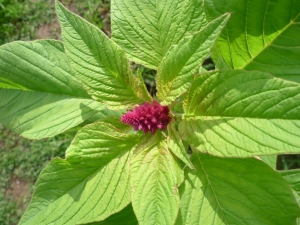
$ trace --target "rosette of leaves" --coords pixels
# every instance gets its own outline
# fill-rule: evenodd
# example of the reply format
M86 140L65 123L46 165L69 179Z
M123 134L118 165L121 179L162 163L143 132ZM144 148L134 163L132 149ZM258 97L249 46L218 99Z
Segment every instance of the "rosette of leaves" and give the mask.
M70 12L60 4L56 3L57 14L61 25L63 42L44 40L32 42L14 42L0 47L0 122L12 130L29 138L40 138L56 135L82 123L89 124L80 129L67 151L65 159L55 158L40 174L30 205L19 224L137 224L158 225L185 224L295 224L300 210L293 193L292 174L280 174L255 156L267 156L300 152L300 94L299 77L300 57L299 6L296 1L254 0L196 0L112 0L112 39L108 38L96 27ZM136 115L143 117L144 110L137 110L142 105L151 111L152 97L148 94L140 76L133 76L129 66L130 60L156 70L157 98L156 108L169 113L167 129L164 123L147 133L147 123L143 122L141 126L145 133L120 122L121 112L136 110L122 119L139 129L139 124L134 123ZM210 72L202 72L201 64L211 52L218 69ZM190 145L193 154L186 155ZM160 114L156 110L152 120Z

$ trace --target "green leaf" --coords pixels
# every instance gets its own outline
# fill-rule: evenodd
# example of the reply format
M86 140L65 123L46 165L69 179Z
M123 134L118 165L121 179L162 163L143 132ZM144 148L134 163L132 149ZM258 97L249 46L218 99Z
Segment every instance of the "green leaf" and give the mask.
M112 109L117 109L126 108L133 105L147 101L151 101L151 96L146 95L145 86L140 80L133 76L129 67L129 61L126 57L125 52L116 44L112 41L101 31L96 27L88 22L67 10L64 6L57 2L56 7L57 14L62 28L62 36L68 58L72 69L77 77L91 96L95 99L105 104Z
M101 104L94 101L91 98L72 74L66 57L62 43L54 40L41 40L43 41L25 42L15 42L3 45L0 48L0 122L8 128L17 133L27 138L36 139L54 136L71 128L81 123L100 110L104 108Z
M112 117L118 117L120 122L120 118L125 111L126 110L120 110L116 111L110 110L106 108L98 112L90 118L87 120L88 124L98 121L106 122L105 121L106 119ZM115 126L114 124L111 125Z
M276 225L296 224L296 218L300 216L300 211L289 185L281 178L279 174L259 160L253 159L229 159L219 158L208 155L195 152L192 156L191 160L196 169L194 170L187 169L185 173L186 178L184 183L180 188L181 199L180 206L180 213L176 224L183 224L187 225L192 224L268 224Z
M184 109L185 113L183 121L179 127L179 131L183 139L194 145L200 152L207 152L217 156L234 157L246 157L258 155L271 155L283 153L298 153L300 148L300 108L299 104L300 100L300 86L296 83L276 78L261 72L236 70L238 71L219 71L198 75L186 96L184 100Z
M179 207L179 198L178 187L183 181L183 172L178 163L169 150L166 141L162 136L162 134L157 132L154 136L150 134L145 137L143 142L135 151L132 157L131 164L131 185L132 191L131 195L133 208L140 225L146 224L149 225L154 224L167 225L174 224L176 219Z
M192 35L206 25L206 20L203 9L204 0L168 0L164 1L142 0L138 1L130 0L112 0L111 2L112 36L113 40L121 46L126 52L131 60L151 68L156 69L164 56L171 46L178 43L184 36Z
M226 12L232 12L232 17L218 40L213 56L215 63L221 57L229 68L235 69L258 70L269 72L278 77L298 82L300 82L300 31L300 5L298 1L290 0L281 1L273 0L254 0L248 1L232 0L209 0L205 2L206 13L209 19L214 19Z
M200 31L182 39L179 43L171 48L163 59L158 68L156 84L157 83L158 96L161 100L163 104L169 104L187 90L191 83L194 75L197 74L201 65L209 53L222 29L226 24L229 18L229 13L222 16L211 22Z
M277 155L270 155L268 156L259 156L260 159L267 164L272 168L275 170L276 170L277 162Z
M134 146L136 135L130 135L119 132L117 129L110 125L101 122L89 125L80 130L67 150L66 155L66 160L56 158L43 170L36 184L36 188L30 204L27 210L21 220L20 224L70 224L85 223L103 220L126 207L130 202L129 170L131 150Z
M300 205L300 170L298 169L296 170L278 171L281 176L287 181L292 188L293 190L294 195L297 201L298 205ZM297 224L299 225L300 223L300 218L297 219Z
M293 191L294 189L299 196L300 194L300 170L298 169L296 170L279 171L278 171L281 176L286 180L293 189Z
M168 131L167 144L170 151L174 154L189 167L189 168L194 169L194 167L190 161L189 157L187 155L186 151L179 134L175 128L173 123L168 125Z
M125 110L119 110L115 111L105 108L105 109L98 112L87 120L86 120L84 124L81 124L82 127L86 125L97 121L98 122L104 122L112 125L118 129L123 131L124 132L130 130L132 130L132 127L127 125L127 124L122 123L120 119L122 115L123 114L127 111Z
M130 203L128 206L121 211L111 216L105 220L100 222L89 223L88 225L138 225L138 222L133 211L132 205Z

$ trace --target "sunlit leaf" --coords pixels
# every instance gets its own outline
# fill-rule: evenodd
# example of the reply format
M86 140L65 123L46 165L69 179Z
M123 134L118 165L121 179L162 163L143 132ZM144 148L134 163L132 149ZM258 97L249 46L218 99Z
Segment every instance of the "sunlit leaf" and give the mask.
M197 148L200 152L207 152L217 156L234 157L246 157L258 155L271 155L283 153L295 153L299 152L300 144L300 86L296 83L276 78L262 72L252 71L247 72L242 70L235 71L211 72L197 76L185 97L184 104L184 109L185 113L183 121L180 125L179 129L182 137Z
M25 42L15 42L3 45L0 48L0 122L8 128L17 133L25 137L35 139L54 136L71 128L81 123L93 115L99 110L104 108L100 103L96 102L91 98L74 77L68 64L67 58L64 53L64 48L61 42L50 40L41 40L43 41Z
M126 51L131 60L144 65L148 67L156 69L164 56L171 46L178 43L184 36L188 36L200 30L206 23L203 7L204 1L202 0L167 0L163 1L141 0L137 1L131 0L111 0L112 22L112 39L116 42Z
M219 158L208 155L195 152L192 157L191 160L196 169L194 170L187 169L185 173L186 178L184 183L180 188L181 199L180 208L180 213L176 224L180 225L199 224L275 224L281 225L288 224L296 224L296 219L300 214L300 209L293 196L293 194L288 184L281 178L279 174L259 160L255 159L229 159Z
M57 1L56 8L57 13L62 29L63 42L65 46L67 55L72 69L77 77L82 83L84 87L93 98L100 102L106 104L109 108L116 109L126 108L145 101L150 101L151 97L146 93L144 84L130 73L129 62L124 51L116 44L112 41L99 29L78 16L72 13L59 3Z
M140 225L146 224L149 225L153 224L167 225L174 224L179 208L179 196L178 187L183 181L183 171L176 160L168 149L166 141L159 132L155 136L149 137L145 137L144 142L135 151L132 157L130 170L132 194L131 195L133 208Z
M279 0L248 0L244 1L236 0L206 0L205 5L206 13L209 19L214 19L226 12L232 12L231 19L219 37L213 57L216 62L220 61L226 64L229 68L234 69L257 70L269 72L278 77L298 82L300 82L300 6L299 1L291 0L277 1Z
M112 126L101 122L89 125L83 128L76 136L67 151L65 160L57 158L52 161L42 172L36 184L36 188L29 206L21 220L20 224L49 224L53 223L60 224L70 224L85 223L103 220L126 207L130 202L129 170L131 149L133 148L136 135L130 135L122 133Z
M221 16L208 24L200 31L182 39L179 43L171 48L167 53L160 64L159 64L156 81L157 85L158 95L163 104L169 104L187 90L193 80L193 76L198 73L200 66L208 55L217 38L229 19L229 14Z

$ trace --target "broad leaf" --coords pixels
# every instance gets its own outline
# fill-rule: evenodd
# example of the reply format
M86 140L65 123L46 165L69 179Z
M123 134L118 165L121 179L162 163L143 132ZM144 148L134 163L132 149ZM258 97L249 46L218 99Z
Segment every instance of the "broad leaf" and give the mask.
M228 13L211 22L200 31L182 39L177 45L170 49L159 65L158 69L156 82L157 84L158 96L163 104L169 104L184 92L185 92L192 82L194 74L197 74L201 65L209 53L222 29L226 24L229 18Z
M124 110L120 110L116 111L110 110L106 108L98 112L87 120L88 124L98 121L104 121L108 118L114 117L118 117L120 122L120 118L125 111ZM115 124L111 124L114 126L115 126Z
M0 122L13 131L25 137L35 139L50 137L65 131L81 123L103 108L101 104L94 101L81 86L72 74L66 57L64 53L64 48L61 42L50 40L44 41L24 42L15 42L3 45L0 48Z
M300 209L294 198L293 194L288 184L272 169L259 160L253 159L229 159L219 158L208 155L195 152L191 158L196 170L187 169L185 173L186 178L184 183L180 188L181 199L180 206L180 213L176 224L180 225L201 224L272 224L277 225L296 224L296 218L300 216Z
M153 224L167 225L174 224L179 208L179 198L178 187L183 181L183 172L178 163L169 150L166 141L158 131L154 136L147 135L144 139L145 143L141 144L135 151L132 157L131 164L131 185L132 191L131 195L133 208L140 225L146 224L149 225Z
M66 160L56 158L43 170L36 184L36 188L31 202L26 212L22 218L20 224L71 224L86 223L96 221L100 221L121 210L130 203L129 173L130 157L130 151L134 145L134 140L138 137L134 135L123 134L110 125L101 122L89 125L83 128L76 136L71 145L67 150L66 156Z
M276 170L277 162L277 155L270 155L268 156L259 156L260 159L267 164L272 168L275 170Z
M232 17L224 30L217 43L213 57L216 62L219 60L226 64L228 68L235 69L258 70L269 72L279 77L293 81L300 82L300 25L300 6L299 1L291 0L277 1L279 0L248 0L244 1L236 0L207 0L205 5L207 16L211 19L216 18L226 12L232 12Z
M299 196L300 194L300 170L298 169L296 170L291 170L283 171L279 171L279 173L290 185L293 189L293 191L294 189Z
M298 203L299 206L300 204L300 170L298 169L296 170L278 171L281 176L287 181L292 188L293 190L294 195ZM300 218L298 218L297 221L297 225L299 225L300 223Z
M145 86L140 79L133 76L129 67L129 62L123 50L106 36L105 34L96 27L69 11L57 1L56 8L57 13L62 29L62 36L68 58L72 69L77 77L91 96L98 101L102 102L112 109L126 108L142 102L151 100L151 96L146 95Z
M185 113L183 121L180 125L179 130L183 138L196 147L200 152L208 152L214 155L229 157L247 157L257 155L271 155L283 153L295 153L299 152L300 144L300 86L296 83L282 80L260 72L238 70L234 71L214 72L198 75L184 99L184 109Z
M300 204L300 171L299 169L297 170L291 170L283 171L279 171L279 173L289 184L293 189L293 192L296 199L298 203L299 206ZM297 225L299 225L300 223L300 218L298 218L297 221Z
M110 110L105 107L105 108L97 112L82 123L77 126L73 128L68 130L66 133L67 133L73 137L75 136L77 132L85 126L92 123L99 122L103 122L108 123L118 129L123 131L128 130L128 127L124 125L126 124L121 123L120 119L121 115L126 111L122 110L118 110L116 111Z
M168 131L167 144L170 151L175 155L190 168L193 169L194 169L194 167L190 161L189 157L187 155L186 151L179 134L175 128L173 123L168 125Z
M131 0L111 0L112 22L112 37L126 52L132 61L145 65L145 66L156 69L164 56L168 50L172 45L176 44L185 36L191 35L200 30L206 24L206 20L203 9L204 0L168 0L164 1L144 0L137 1Z

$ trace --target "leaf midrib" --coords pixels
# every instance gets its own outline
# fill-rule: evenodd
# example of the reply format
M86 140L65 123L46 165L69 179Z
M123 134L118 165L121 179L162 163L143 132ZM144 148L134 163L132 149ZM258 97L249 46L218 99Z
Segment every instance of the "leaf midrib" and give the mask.
M227 116L209 115L201 115L187 114L183 114L182 119L185 120L189 121L190 120L195 120L199 119L202 120L206 118L210 118L225 119L235 119L239 118L246 119L251 119L268 120L278 120L295 121L300 121L300 118L272 118L254 117L250 117L232 116Z
M215 192L211 183L209 179L205 169L204 168L201 160L198 154L197 155L198 160L203 172L204 172L204 174L208 184L212 191L218 205L221 211L226 224L229 224L225 215L223 208L220 203Z
M110 183L106 186L106 187L105 191L103 191L101 196L100 199L102 199L104 194L107 190L109 186ZM107 165L112 161L118 157L113 157L105 166L106 171L107 169ZM127 152L123 151L122 151L117 155L125 156ZM107 210L108 206L107 204L104 210L104 206L102 209L102 214ZM84 215L80 220L80 221L84 220L88 214ZM119 183L121 179L122 175L118 177L118 179L117 183ZM115 189L118 187L116 185L113 189L113 193L115 193ZM122 197L122 200L120 200L121 203L125 196L124 194ZM91 211L98 205L96 204L95 204ZM127 162L129 159L129 153L127 156ZM122 167L123 168L128 164L123 164ZM114 211L109 214L111 215L115 213L115 211ZM81 207L77 210L79 211L83 206L82 204ZM111 195L110 198L111 200L113 197L113 195ZM129 183L129 179L127 179L127 184ZM89 200L91 195L90 195L86 202ZM114 171L118 168L116 167L115 166ZM95 193L96 189L94 189L93 193ZM112 179L110 179L110 181L111 183ZM98 181L98 185L99 183L101 181ZM71 217L68 221L72 219ZM104 167L100 168L103 169L103 168ZM124 171L124 169L121 170ZM96 172L95 170L94 174ZM119 160L121 160L120 158ZM98 216L99 218L99 215Z
M24 61L34 67L39 69L40 70L44 73L48 75L49 75L64 86L64 88L70 88L68 89L72 92L74 92L74 90L70 87L68 85L68 83L67 83L55 76L51 76L51 74L46 70L44 70L40 67L38 67L29 61L22 58L18 55L5 49L0 49L3 51L5 51ZM71 71L67 71L60 67L55 67L59 70L62 71L62 74L66 73L71 75L69 72ZM55 66L50 60L42 55L38 55L43 58L54 66ZM12 75L17 78L25 81L23 82L29 82L27 83L31 82L21 77L18 77L13 74ZM31 49L27 47L29 46L26 45L20 45L25 48L29 51L32 51L35 52ZM40 78L36 76L33 76L30 74L27 75L30 76L34 78L37 78L43 82L44 82L44 80ZM7 61L5 61L2 57L2 59L4 62L9 64L11 62ZM18 67L16 67L14 68L18 70ZM22 83L21 85L24 86ZM46 78L49 79L49 77ZM9 78L8 80L10 81ZM28 87L23 87L26 88ZM21 84L17 84L19 85Z
M61 93L49 92L45 92L38 90L25 89L9 87L8 88L0 87L0 91L1 89L6 90L23 91L23 92L36 93L38 94L39 93L55 95L64 97L65 96L66 98L77 99L87 100L91 100L95 101L94 99L81 96L75 96L67 94Z
M58 4L63 15L66 20L68 24L69 23L76 32L77 35L80 36L81 40L86 46L93 56L97 63L101 65L101 66L97 65L101 68L106 70L108 74L118 81L119 82L124 86L124 90L126 90L133 95L136 99L140 99L137 92L132 88L131 82L134 82L134 78L131 71L129 67L127 65L126 71L129 81L130 82L126 82L126 81L122 76L124 74L118 74L118 71L113 71L102 63L102 62L98 60L97 54L91 47L92 44L88 43L84 37L85 37L77 28L72 26L72 23L71 19L73 19L76 23L80 22L82 28L83 26L85 30L86 29L90 27L86 27L86 24L83 24L82 21L79 16L72 14L73 18L69 19L67 15L66 14L66 9L61 6L59 2ZM106 38L114 52L115 50L123 53L128 65L129 65L129 61L126 57L126 56L125 52L113 41L114 40L107 38L103 32L104 37L99 37L102 42L104 42ZM96 26L86 21L87 24L95 28L98 33L101 32ZM81 57L73 52L71 53L77 56L77 57L81 58ZM68 33L67 29L64 29L65 32ZM72 46L75 47L79 52L79 50L76 46ZM71 45L70 41L66 39L69 43ZM108 62L111 64L111 61Z
M246 67L252 63L258 56L264 52L264 50L265 50L273 44L273 42L277 40L281 35L283 33L291 26L293 25L300 15L300 13L294 18L296 19L292 19L289 24L286 25L278 34L275 38L261 49L261 51L260 51L253 57L242 67L239 69L246 69ZM247 48L249 47L247 43ZM250 54L251 56L253 55L251 54ZM246 38L247 40L247 35ZM249 51L248 53L250 53ZM235 69L237 69L236 67ZM264 30L263 31L264 33Z
M111 159L106 162L104 166L100 167L92 166L96 169L92 172L82 180L71 188L67 190L64 190L64 193L53 201L50 205L49 204L45 207L42 210L44 210L49 207L51 207L51 204L52 204L57 201L63 197L72 190L84 182L85 182L89 179L88 178L92 176L99 171L107 167L108 164L117 157L112 157ZM124 149L123 151L121 151L115 156L119 155L123 155L122 154L126 153ZM56 219L56 220L60 219L63 215L62 213L61 216ZM30 219L25 222L26 223L30 222L31 219ZM52 174L50 173L46 173L42 175L48 174ZM37 214L35 216L41 213L41 211L40 209L40 212ZM63 169L65 170L69 170L68 167L67 169ZM43 221L47 219L45 217ZM38 187L39 186L36 186L36 190ZM67 160L63 160L66 162L67 162ZM42 184L46 183L48 182L44 182ZM84 217L80 219L82 220ZM39 191L38 194L40 193ZM71 162L70 164L72 164ZM37 217L33 217L35 218ZM54 222L53 220L52 222Z

